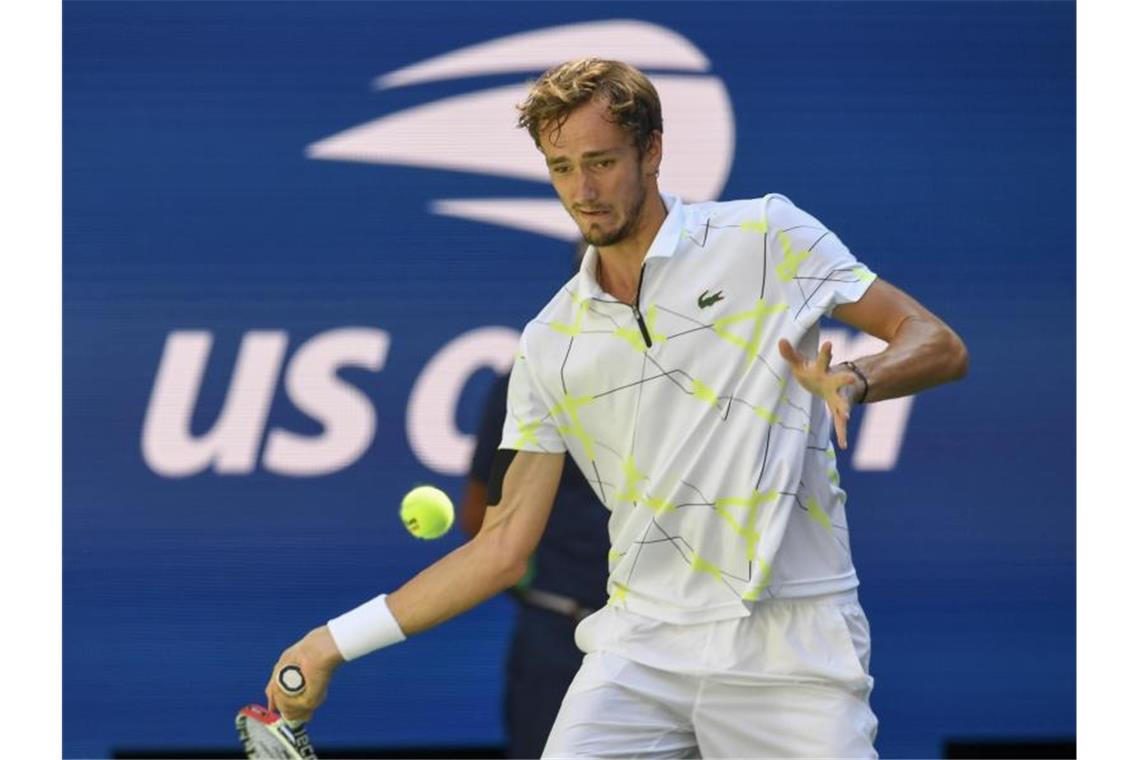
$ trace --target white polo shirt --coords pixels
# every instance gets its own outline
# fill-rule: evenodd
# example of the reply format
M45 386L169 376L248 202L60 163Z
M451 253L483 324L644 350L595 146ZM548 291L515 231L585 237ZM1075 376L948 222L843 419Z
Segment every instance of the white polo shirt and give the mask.
M669 212L644 261L637 309L604 292L596 280L598 253L590 247L579 271L525 328L512 374L502 448L538 452L569 452L610 512L609 603L666 623L698 623L747 616L752 601L840 592L857 587L826 404L796 383L776 344L786 337L805 356L817 355L820 318L839 304L858 301L875 278L830 231L783 196L772 194L759 199L689 205L663 194Z

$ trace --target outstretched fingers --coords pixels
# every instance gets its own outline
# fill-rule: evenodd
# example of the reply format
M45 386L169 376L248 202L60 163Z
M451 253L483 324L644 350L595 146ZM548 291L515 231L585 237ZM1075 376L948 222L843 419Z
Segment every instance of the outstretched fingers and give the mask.
M832 357L832 345L830 341L826 341L821 345L817 359L817 367L826 374L830 366Z
M781 338L778 343L778 349L782 357L795 368L801 367L808 361L792 346L788 340Z
M833 405L832 412L833 421L837 442L841 450L847 450L847 425L849 418L849 412L845 405Z

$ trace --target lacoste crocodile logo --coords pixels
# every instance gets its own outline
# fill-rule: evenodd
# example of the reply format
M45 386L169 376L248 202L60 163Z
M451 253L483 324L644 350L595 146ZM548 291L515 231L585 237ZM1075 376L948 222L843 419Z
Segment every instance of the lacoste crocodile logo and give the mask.
M698 304L699 308L703 309L707 308L724 299L723 291L718 291L710 296L706 289L698 298Z

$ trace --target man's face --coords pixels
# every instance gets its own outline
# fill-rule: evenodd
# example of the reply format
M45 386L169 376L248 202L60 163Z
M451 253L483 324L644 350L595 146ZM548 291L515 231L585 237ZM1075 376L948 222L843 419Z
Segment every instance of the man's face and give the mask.
M562 203L577 224L584 239L591 244L600 247L615 245L626 239L635 228L645 203L649 176L655 171L660 151L660 142L656 138L644 155L639 156L633 137L609 120L607 107L602 103L593 100L573 111L560 129L547 128L540 130L540 142L554 187Z

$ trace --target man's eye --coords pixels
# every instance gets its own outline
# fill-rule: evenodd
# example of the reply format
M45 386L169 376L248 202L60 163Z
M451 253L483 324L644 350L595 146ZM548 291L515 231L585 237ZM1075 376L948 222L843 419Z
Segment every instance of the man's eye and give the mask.
M569 172L569 167L564 165L559 165L550 168L551 174L565 174Z

